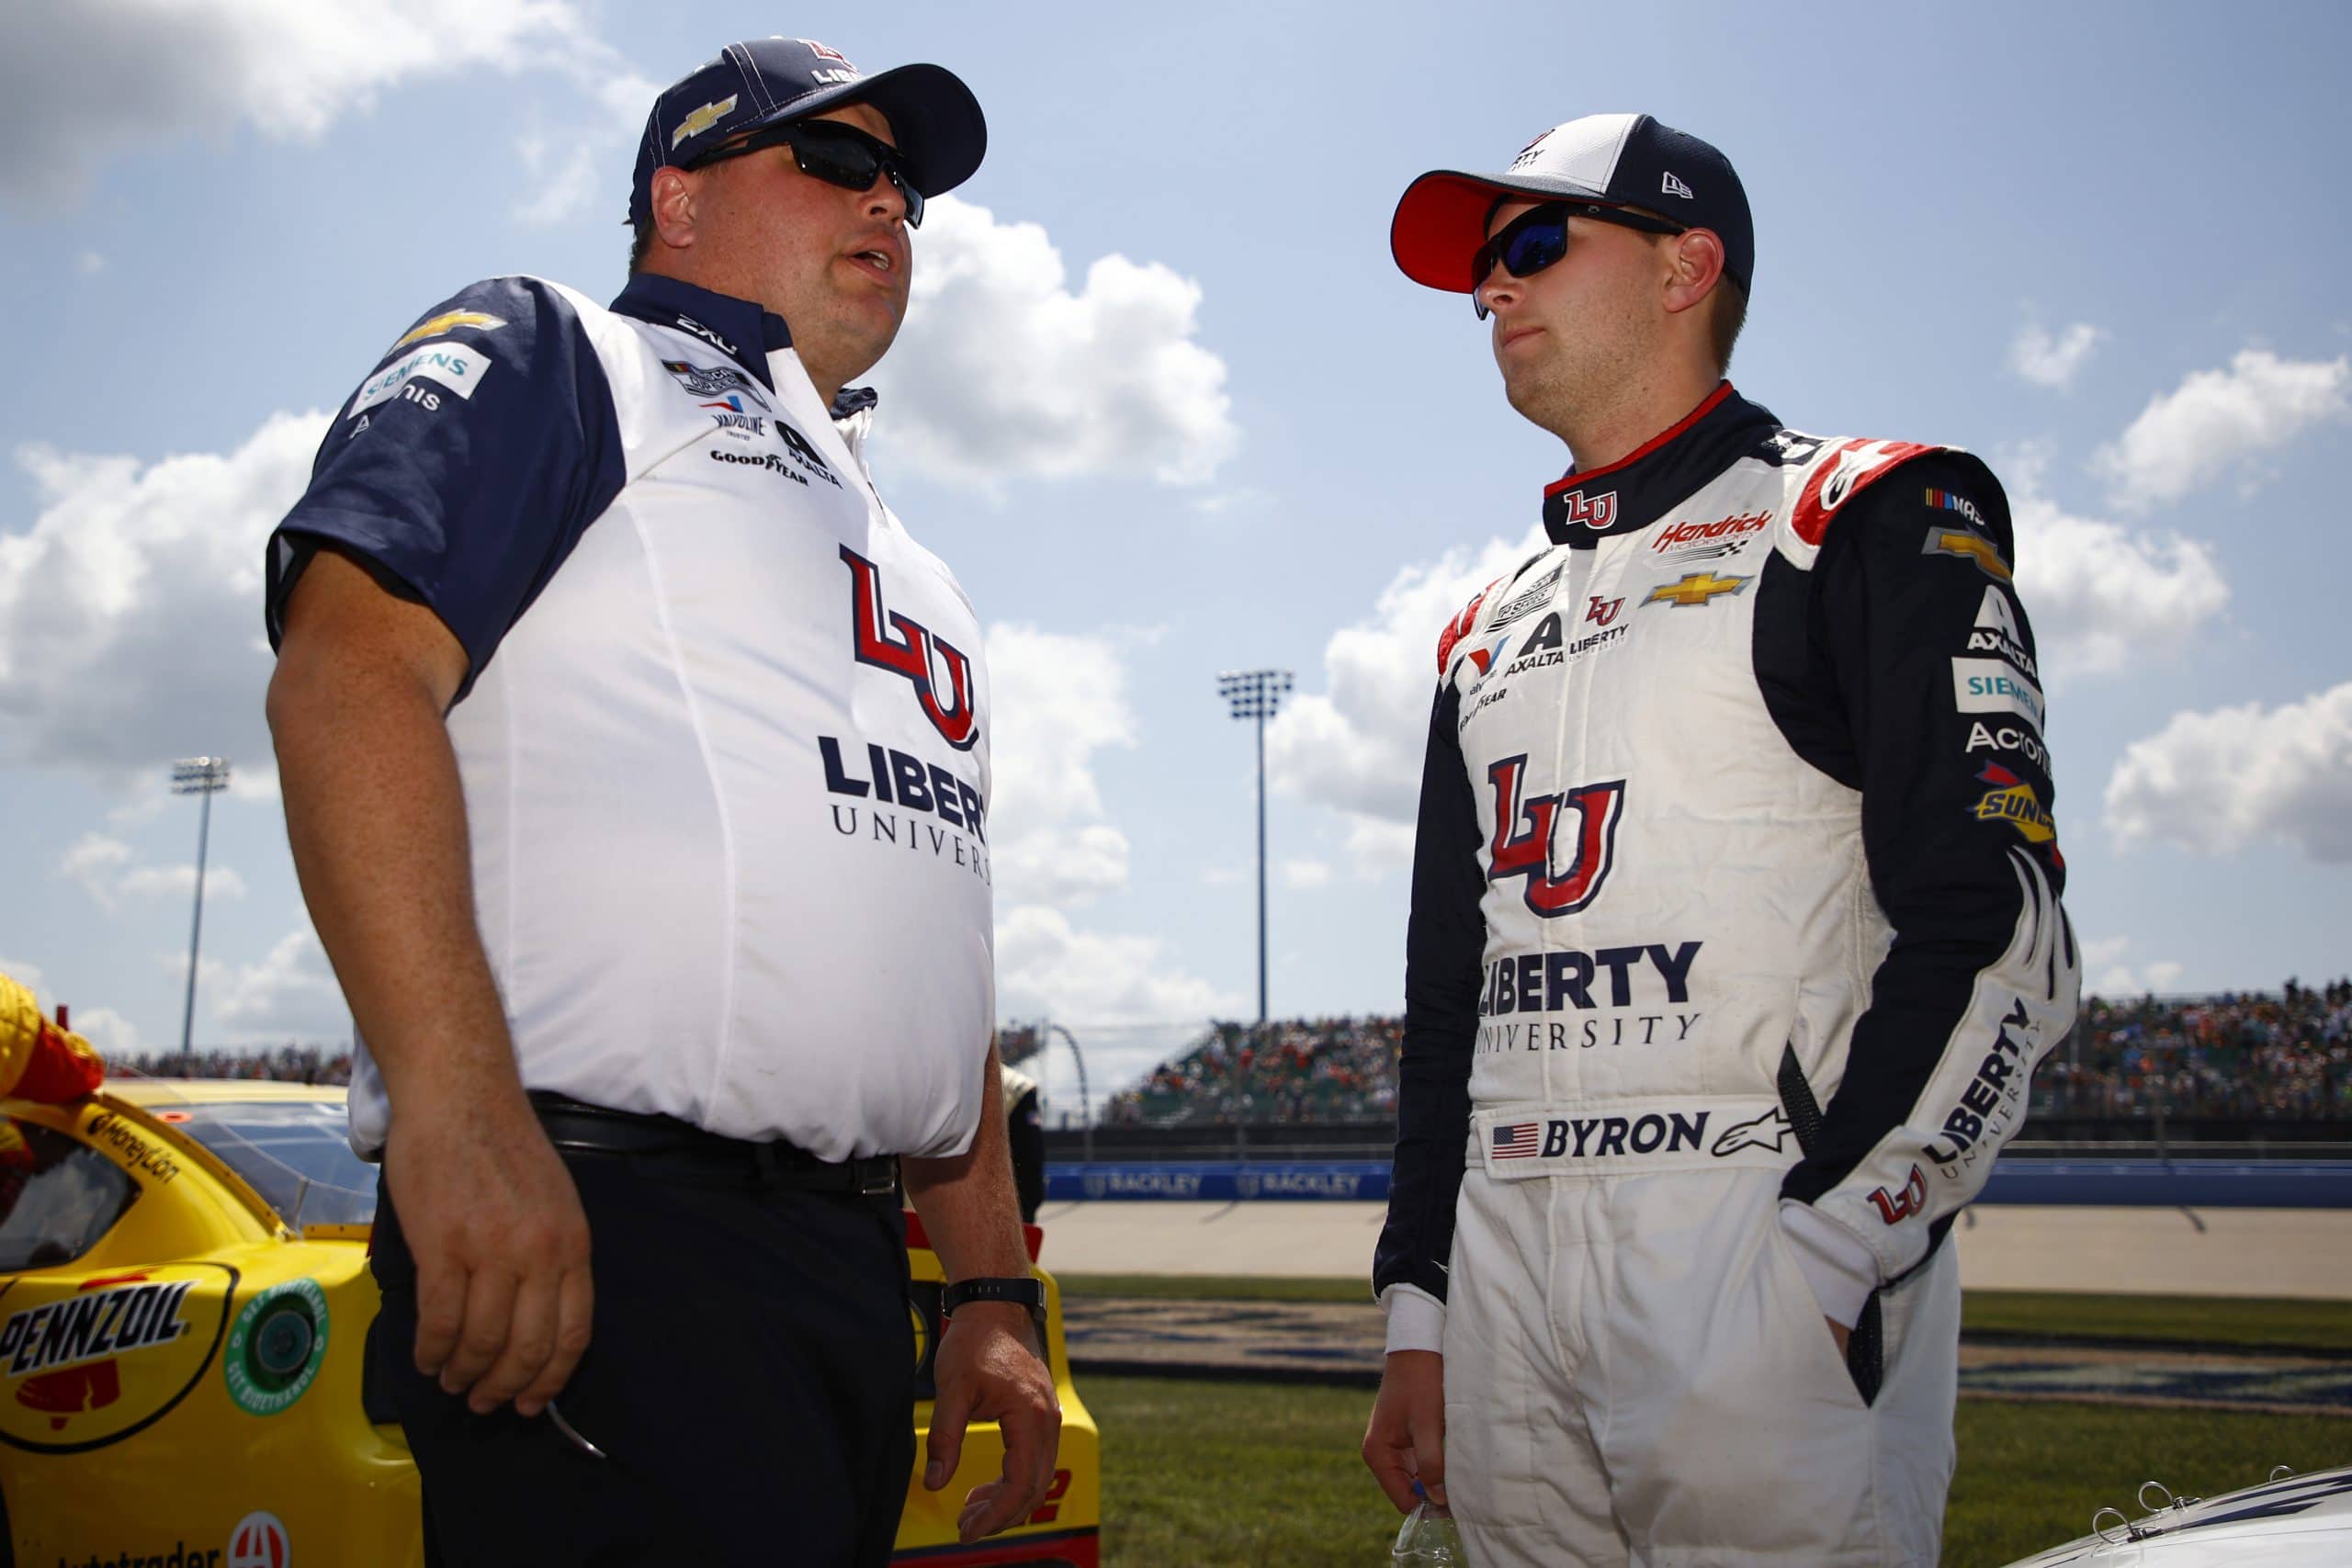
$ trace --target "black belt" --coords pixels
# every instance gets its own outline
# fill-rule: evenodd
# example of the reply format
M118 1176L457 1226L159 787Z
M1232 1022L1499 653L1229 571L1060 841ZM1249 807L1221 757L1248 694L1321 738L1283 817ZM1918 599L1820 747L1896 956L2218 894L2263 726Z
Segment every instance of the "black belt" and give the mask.
M717 1174L740 1174L748 1181L802 1190L877 1196L895 1192L899 1175L896 1156L882 1156L829 1163L786 1141L752 1141L724 1136L666 1115L624 1111L580 1101L549 1091L533 1090L527 1098L556 1149L647 1157Z

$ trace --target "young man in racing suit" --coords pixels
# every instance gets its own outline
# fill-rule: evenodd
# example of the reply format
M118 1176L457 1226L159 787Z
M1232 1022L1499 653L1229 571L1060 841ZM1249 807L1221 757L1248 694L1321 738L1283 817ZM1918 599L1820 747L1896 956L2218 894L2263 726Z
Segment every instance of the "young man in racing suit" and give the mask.
M1752 278L1753 233L1742 186L1718 151L1643 116L1608 114L1558 126L1493 177L1435 171L1408 188L1391 231L1396 260L1418 282L1474 295L1515 410L1566 442L1576 467L1544 494L1548 547L1487 587L1442 635L1413 874L1399 1132L1390 1211L1374 1261L1391 1352L1363 1454L1400 1508L1419 1483L1453 1506L1478 1564L1934 1563L1951 1467L1960 1292L1949 1227L2024 1115L2029 1072L2073 1021L2079 962L2064 915L2035 644L2014 590L2009 514L1985 465L1955 448L1796 434L1720 379Z

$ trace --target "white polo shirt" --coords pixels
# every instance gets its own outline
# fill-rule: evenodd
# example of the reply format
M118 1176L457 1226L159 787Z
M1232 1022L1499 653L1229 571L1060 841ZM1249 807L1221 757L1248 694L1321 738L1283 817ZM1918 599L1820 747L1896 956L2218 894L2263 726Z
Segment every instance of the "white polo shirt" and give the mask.
M946 567L909 536L875 491L861 452L874 399L854 389L826 409L775 314L668 278L638 277L608 310L558 284L509 276L476 284L430 311L361 386L324 437L310 486L268 545L268 629L276 646L286 595L316 549L335 548L437 613L468 650L471 671L447 721L464 786L480 932L502 995L525 1085L623 1110L666 1113L729 1136L785 1139L824 1158L961 1153L977 1127L993 1009L988 684L975 612ZM380 1153L392 1111L364 1044L354 1066L352 1143L364 1156Z

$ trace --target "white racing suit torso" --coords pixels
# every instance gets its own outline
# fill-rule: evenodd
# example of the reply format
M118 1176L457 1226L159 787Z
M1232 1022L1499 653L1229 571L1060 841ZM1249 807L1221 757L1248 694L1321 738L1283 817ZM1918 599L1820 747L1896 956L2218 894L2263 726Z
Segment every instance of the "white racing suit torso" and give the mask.
M1792 433L1724 386L1681 423L1619 465L1564 479L1546 495L1551 547L1487 589L1443 635L1417 847L1396 1180L1374 1270L1398 1347L1446 1350L1450 1486L1480 1563L1558 1561L1934 1562L1950 1459L1958 1287L1944 1234L2024 1115L2029 1072L2073 1022L2078 963L2065 919L2033 638L2014 594L2007 505L1990 471L1958 450ZM1822 1316L1856 1325L1852 1360L1842 1370Z

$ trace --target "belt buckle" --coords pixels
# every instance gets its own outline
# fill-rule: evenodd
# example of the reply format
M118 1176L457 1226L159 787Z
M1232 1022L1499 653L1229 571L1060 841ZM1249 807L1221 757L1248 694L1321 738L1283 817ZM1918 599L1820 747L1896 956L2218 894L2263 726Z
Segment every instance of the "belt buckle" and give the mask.
M880 1196L891 1194L898 1185L895 1161L888 1157L876 1156L857 1164L872 1168L856 1176L856 1193L861 1196Z

